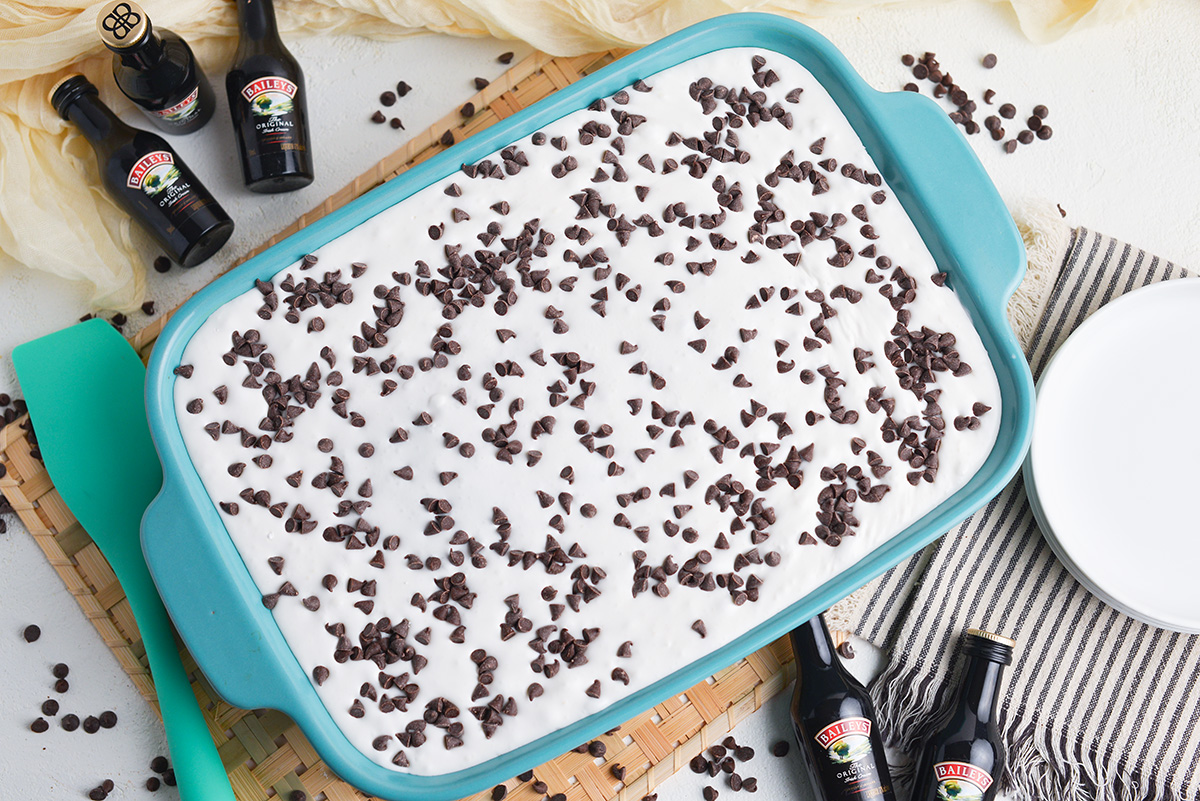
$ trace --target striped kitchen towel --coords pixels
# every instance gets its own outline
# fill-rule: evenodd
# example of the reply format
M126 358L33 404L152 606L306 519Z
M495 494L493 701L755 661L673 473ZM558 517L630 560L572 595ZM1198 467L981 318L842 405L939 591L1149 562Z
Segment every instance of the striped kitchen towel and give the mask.
M1013 636L1019 643L1007 680L999 721L1008 750L1003 782L1018 799L1196 799L1200 791L1200 638L1146 626L1114 610L1085 590L1058 561L1037 528L1019 476L991 502L923 555L898 567L877 585L861 608L855 630L876 642L887 637L893 645L889 663L871 687L884 735L908 752L922 739L959 666L955 650L962 632L971 625ZM1181 267L1094 232L1076 229L1027 350L1035 380L1055 350L1086 317L1114 298L1143 285L1188 276Z

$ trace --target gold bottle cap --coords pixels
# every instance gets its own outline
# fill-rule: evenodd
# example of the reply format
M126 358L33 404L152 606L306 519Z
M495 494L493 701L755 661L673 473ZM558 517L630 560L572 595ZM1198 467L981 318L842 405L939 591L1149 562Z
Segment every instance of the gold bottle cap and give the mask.
M977 628L969 628L966 633L969 635L1001 644L1015 649L1016 643L1014 639L998 634Z
M144 10L136 3L129 0L119 0L105 4L100 10L97 19L97 29L102 40L107 47L118 50L130 48L143 40L149 28L149 20Z

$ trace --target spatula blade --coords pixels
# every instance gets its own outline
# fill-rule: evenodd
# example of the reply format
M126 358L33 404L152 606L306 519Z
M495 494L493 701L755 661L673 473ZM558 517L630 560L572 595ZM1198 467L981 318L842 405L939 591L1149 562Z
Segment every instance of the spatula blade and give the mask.
M109 536L109 532L137 532L144 511L162 485L161 465L154 450L147 423L144 399L145 369L137 353L111 325L102 319L93 319L14 348L13 359L23 393L32 411L34 429L45 463L61 495L69 498L72 513L112 560L111 548L136 549L138 559L142 559L137 536Z

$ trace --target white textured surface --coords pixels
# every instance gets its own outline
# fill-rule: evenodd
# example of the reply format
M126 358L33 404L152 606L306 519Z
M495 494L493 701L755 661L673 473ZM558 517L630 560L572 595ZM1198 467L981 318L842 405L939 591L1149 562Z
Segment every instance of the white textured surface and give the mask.
M1200 242L1190 224L1200 217L1200 131L1189 111L1200 98L1200 63L1193 57L1200 40L1200 7L1189 0L1163 0L1120 25L1081 31L1060 42L1036 47L1021 37L1010 11L988 3L965 2L914 9L894 8L818 25L875 87L893 89L908 80L896 60L902 52L934 51L959 82L976 94L989 86L1025 110L1040 102L1048 105L1055 137L1007 157L984 135L970 138L1009 205L1031 196L1062 203L1071 221L1117 236L1184 264L1200 265ZM0 695L0 773L12 798L76 799L106 776L140 788L150 759L164 748L161 730L59 580L19 526L10 524L10 533L0 537L0 676L7 691ZM521 47L487 40L464 41L431 36L387 45L340 38L303 42L292 48L311 78L325 72L324 82L346 88L336 92L313 92L320 126L317 131L318 180L306 190L283 198L253 197L238 187L232 160L223 167L199 155L228 149L227 112L219 112L208 130L179 144L184 156L193 156L240 225L228 253L234 256L278 230L400 144L404 134L360 121L373 110L376 95L402 78L418 89L400 104L408 131L420 131L473 92L470 77L499 75L496 53ZM14 345L69 324L85 311L78 289L22 273L0 275L0 390L15 386L7 354ZM71 704L92 708L84 693L97 687L96 707L114 709L122 719L116 729L95 735L31 734L26 728L49 689L49 666L60 659L73 665ZM759 798L810 798L793 775L802 771L795 748L787 761L758 756ZM207 264L190 272L150 276L150 294L166 309L211 279L217 268ZM790 734L782 702L747 720L735 735L758 748ZM687 773L658 788L660 801L697 801L702 785ZM19 629L36 620L48 631L38 645L26 647ZM977 60L989 50L999 55L999 66L987 73ZM151 798L144 790L129 790L119 798ZM871 667L862 648L855 669ZM50 653L57 639L63 653Z

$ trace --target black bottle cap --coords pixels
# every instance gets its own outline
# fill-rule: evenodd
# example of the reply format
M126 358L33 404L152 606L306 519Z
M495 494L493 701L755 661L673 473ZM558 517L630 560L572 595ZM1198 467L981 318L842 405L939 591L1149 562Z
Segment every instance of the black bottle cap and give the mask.
M1010 665L1012 661L1012 656L1016 641L1002 635L976 628L971 628L966 631L963 641L963 649L966 654L981 657L988 660L1006 665Z
M72 75L60 81L52 87L49 96L50 103L64 120L68 119L68 110L75 101L86 94L98 95L98 89L83 75Z

